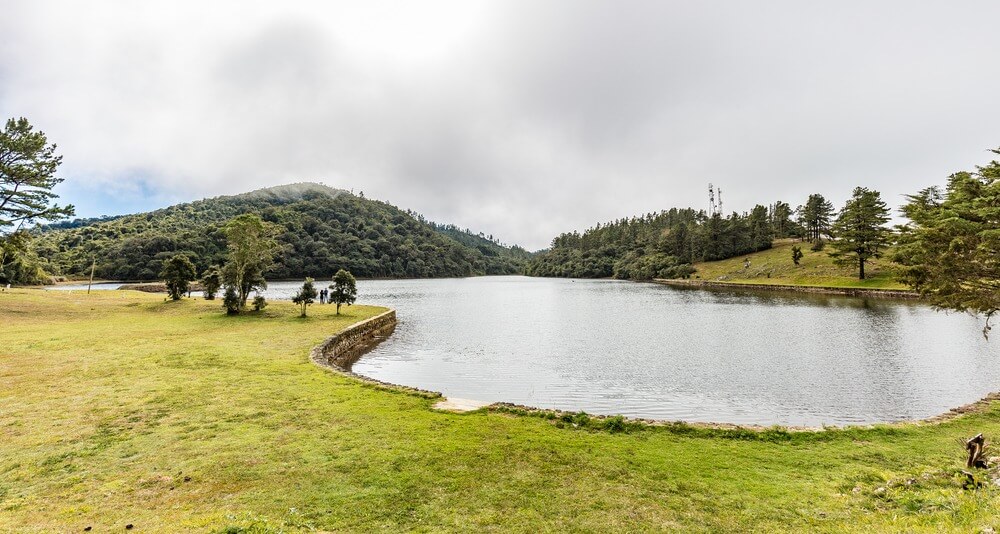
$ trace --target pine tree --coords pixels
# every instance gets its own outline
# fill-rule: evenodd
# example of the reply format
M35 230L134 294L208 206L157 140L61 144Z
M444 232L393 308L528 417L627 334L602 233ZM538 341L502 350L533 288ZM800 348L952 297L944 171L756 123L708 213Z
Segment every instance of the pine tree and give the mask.
M829 235L834 211L833 205L820 194L813 194L808 197L807 202L804 206L800 206L798 210L800 223L806 230L806 239L811 242L816 242L822 240L822 235Z
M908 201L901 211L910 221L901 228L899 244L892 258L905 266L899 276L902 281L916 289L933 304L942 308L985 314L987 321L984 334L990 330L989 320L1000 308L1000 190L1000 162L994 161L973 171L952 174L944 191L937 187L928 188L907 197ZM1000 154L999 148L992 153Z
M838 265L848 265L858 267L859 279L865 279L865 265L871 259L880 258L885 249L889 245L891 232L885 225L889 220L889 210L878 192L861 187L857 187L841 211L831 230L835 238L831 245L834 250L830 254Z
M74 207L70 205L62 207L51 203L57 196L51 190L64 180L55 175L63 157L55 155L56 145L48 143L46 135L40 131L35 131L25 118L7 120L4 130L0 130L0 233L6 232L9 227L36 220L54 221L74 214Z

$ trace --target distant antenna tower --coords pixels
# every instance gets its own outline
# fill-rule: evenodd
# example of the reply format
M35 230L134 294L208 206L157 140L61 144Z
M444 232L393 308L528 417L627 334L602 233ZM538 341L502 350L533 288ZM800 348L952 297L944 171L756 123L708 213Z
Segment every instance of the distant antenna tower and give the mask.
M710 205L709 216L713 216L716 212L717 207L716 209L715 192L714 187L712 183L709 183L709 195Z
M721 188L718 188L717 191L718 199L718 203L717 207L719 215L723 215L723 209L722 192Z

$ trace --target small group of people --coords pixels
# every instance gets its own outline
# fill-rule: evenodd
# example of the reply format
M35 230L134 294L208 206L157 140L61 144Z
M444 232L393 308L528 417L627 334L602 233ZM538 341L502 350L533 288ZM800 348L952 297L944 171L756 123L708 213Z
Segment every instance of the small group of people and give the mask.
M329 289L320 289L319 294L320 304L333 303L330 300Z

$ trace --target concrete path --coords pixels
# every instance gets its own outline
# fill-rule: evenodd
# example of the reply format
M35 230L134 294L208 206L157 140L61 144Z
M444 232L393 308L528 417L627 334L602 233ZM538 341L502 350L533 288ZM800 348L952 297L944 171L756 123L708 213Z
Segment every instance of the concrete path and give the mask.
M477 400L454 398L445 398L433 405L434 409L445 411L460 412L466 412L476 410L487 406L492 403Z

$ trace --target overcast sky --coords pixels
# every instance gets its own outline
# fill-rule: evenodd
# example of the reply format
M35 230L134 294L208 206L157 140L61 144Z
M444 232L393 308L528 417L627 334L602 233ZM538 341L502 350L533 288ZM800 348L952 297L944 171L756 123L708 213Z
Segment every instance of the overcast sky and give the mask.
M480 230L534 250L546 246L554 235L612 219L678 206L707 207L707 183L722 187L726 212L782 200L798 206L809 193L821 192L840 206L856 184L877 188L894 208L909 193L992 159L986 149L1000 147L1000 2L605 1L303 2L181 2L0 0L0 117L25 116L59 145L63 157L61 199L77 204L79 216L137 212L189 200L299 181L323 182L418 211L430 219Z

